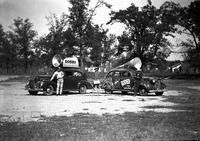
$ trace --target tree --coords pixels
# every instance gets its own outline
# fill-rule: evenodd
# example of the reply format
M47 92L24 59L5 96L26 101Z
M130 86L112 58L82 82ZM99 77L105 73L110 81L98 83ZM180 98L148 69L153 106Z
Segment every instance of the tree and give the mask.
M4 33L3 27L4 26L0 25L0 59L1 67L3 68L2 70L4 71L4 67L6 68L6 72L9 73L10 69L11 68L14 72L15 67L14 66L17 60L17 57L15 48L12 46L11 45L11 41L9 37L9 34L5 32Z
M163 12L168 13L168 17L173 17L174 19L174 24L178 26L177 31L178 33L183 35L184 34L191 38L189 38L186 40L182 41L179 45L181 47L186 49L186 52L187 54L185 59L190 62L190 65L194 67L198 67L200 66L199 59L200 61L199 55L200 57L200 42L199 44L200 38L200 17L198 13L200 12L200 1L194 1L193 3L192 1L188 7L182 7L179 5L172 2L165 2L163 5Z
M0 23L0 62L1 68L5 63L6 65L7 71L8 73L8 66L7 59L8 61L7 57L9 57L7 53L8 51L7 52L8 48L6 46L6 42L7 42L6 38L6 34L3 29L3 27Z
M172 34L171 33L177 31L174 27L174 21L173 17L169 17L169 15L165 15L164 9L161 5L160 9L156 9L156 7L152 5L151 1L149 0L148 0L148 4L142 7L141 6L141 10L133 4L125 10L121 10L117 12L112 11L111 14L111 19L109 23L108 21L108 24L116 22L120 22L126 25L126 31L124 31L123 35L119 36L118 39L119 43L118 50L119 55L125 51L131 52L131 54L129 60L137 56L141 58L144 63L147 63L155 59L161 58L165 58L170 54L166 54L162 52L163 49L166 50L170 44L167 39L166 36L172 36Z
M24 67L24 71L27 72L28 65L30 58L30 57L33 53L33 51L31 50L34 38L37 34L35 30L32 29L33 25L29 20L30 19L25 19L25 20L19 17L16 19L14 19L14 21L13 26L10 27L11 31L10 30L9 35L11 42L11 46L15 47L18 55L19 55L18 57L23 59Z
M178 21L178 24L185 29L180 33L185 33L191 36L192 38L186 41L183 41L181 44L181 46L186 47L188 51L187 52L187 59L190 63L190 65L196 68L199 68L200 66L200 45L200 15L198 14L200 11L200 1L193 1L195 2L191 2L191 5L190 3L189 7L180 8L181 11L180 14Z
M79 52L81 68L84 72L85 60L83 59L85 59L87 52L88 48L90 48L91 47L89 43L90 43L88 33L90 33L93 31L95 31L93 27L92 19L95 14L96 9L104 5L109 8L110 8L110 5L101 0L98 0L94 8L88 10L88 8L90 0L70 0L70 2L72 6L69 10L70 11L69 22L71 30L75 36L76 42L76 46L79 47Z

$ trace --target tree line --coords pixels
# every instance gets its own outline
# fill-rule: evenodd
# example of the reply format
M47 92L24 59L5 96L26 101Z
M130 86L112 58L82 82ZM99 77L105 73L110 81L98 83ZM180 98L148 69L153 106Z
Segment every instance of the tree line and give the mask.
M169 36L173 37L177 34L186 34L191 37L190 40L183 41L178 45L186 48L186 60L196 67L200 66L199 60L200 52L199 41L200 37L199 33L200 27L199 16L200 2L198 1L191 2L188 7L182 7L180 4L169 1L164 2L158 9L152 4L151 0L143 7L137 7L132 3L126 10L111 11L110 16L110 20L107 24L111 25L118 22L123 23L126 27L122 35L119 36L108 34L109 29L104 29L101 25L95 24L92 20L96 13L97 9L103 6L110 9L113 6L101 0L98 0L95 6L90 9L89 6L90 0L69 0L71 6L69 9L69 14L63 13L61 17L57 17L54 13L47 17L46 16L49 29L49 33L40 37L37 36L37 31L33 29L33 25L29 19L24 19L20 17L14 19L9 31L5 32L3 27L0 23L0 69L3 69L5 73L16 73L20 71L27 73L34 68L38 68L46 66L50 67L52 58L55 54L59 54L62 56L70 56L74 55L79 56L81 67L83 69L92 65L98 66L106 63L106 61L110 61L115 65L119 65L135 57L140 57L145 64L152 62L162 65L171 52L169 49L172 45L168 38Z

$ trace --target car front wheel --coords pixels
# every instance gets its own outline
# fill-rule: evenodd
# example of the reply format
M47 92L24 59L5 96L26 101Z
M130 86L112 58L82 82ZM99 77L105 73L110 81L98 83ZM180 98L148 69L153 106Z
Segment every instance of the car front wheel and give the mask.
M79 88L79 93L82 94L86 94L87 87L85 85L81 85Z
M156 95L159 96L163 95L164 92L155 92Z
M148 93L144 87L143 87L139 89L139 95L144 96L148 95Z
M53 86L54 85L49 85L46 87L46 91L43 93L46 95L53 95L55 90Z

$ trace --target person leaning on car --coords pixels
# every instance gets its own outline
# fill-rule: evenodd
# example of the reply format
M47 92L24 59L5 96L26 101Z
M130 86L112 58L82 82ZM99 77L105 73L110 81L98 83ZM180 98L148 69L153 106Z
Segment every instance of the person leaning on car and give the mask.
M51 78L51 82L54 78L55 76L57 80L57 85L56 94L59 95L60 94L61 96L63 89L63 83L64 79L63 81L64 74L61 70L61 67L58 67L58 70L54 72L54 73Z

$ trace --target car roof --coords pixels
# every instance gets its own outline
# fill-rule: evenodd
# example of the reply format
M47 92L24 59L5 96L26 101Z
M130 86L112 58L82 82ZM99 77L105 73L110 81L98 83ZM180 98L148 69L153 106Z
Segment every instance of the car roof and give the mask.
M77 71L82 72L80 68L62 68L63 71Z

